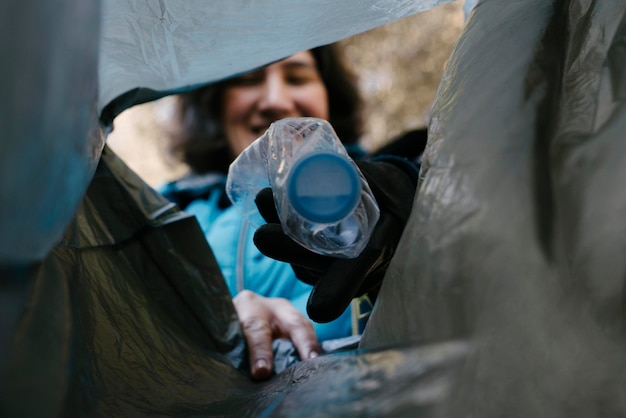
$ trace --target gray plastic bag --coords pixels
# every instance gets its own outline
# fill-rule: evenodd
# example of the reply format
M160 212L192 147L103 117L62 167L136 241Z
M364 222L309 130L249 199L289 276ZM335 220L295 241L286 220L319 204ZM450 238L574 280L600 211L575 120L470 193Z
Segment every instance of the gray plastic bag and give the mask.
M468 339L475 350L465 365L449 416L587 417L626 416L625 377L624 291L626 274L626 194L623 189L626 178L626 114L624 85L626 78L626 1L532 1L514 2L490 0L479 2L450 60L434 106L418 192L410 220L385 279L377 305L361 345L372 348L384 344L421 344L450 339Z

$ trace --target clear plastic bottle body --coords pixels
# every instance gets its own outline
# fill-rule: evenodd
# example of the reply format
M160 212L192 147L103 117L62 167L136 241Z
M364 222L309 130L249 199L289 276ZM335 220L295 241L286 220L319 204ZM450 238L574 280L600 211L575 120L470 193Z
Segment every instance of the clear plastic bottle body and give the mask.
M369 240L379 216L379 209L365 178L349 156L328 122L314 118L288 118L273 123L265 134L244 150L230 166L226 188L228 196L244 217L257 227L263 222L254 202L257 193L264 187L272 187L278 215L284 230L292 239L316 253L344 258L353 258L359 255Z

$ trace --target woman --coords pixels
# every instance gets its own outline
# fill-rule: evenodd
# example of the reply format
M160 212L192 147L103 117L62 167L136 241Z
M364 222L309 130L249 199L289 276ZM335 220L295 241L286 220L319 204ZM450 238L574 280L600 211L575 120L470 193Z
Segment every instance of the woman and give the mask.
M255 298L262 297L287 299L299 311L304 314L311 286L297 280L289 264L278 262L262 255L252 243L253 231L230 204L224 190L225 178L230 164L238 154L257 138L262 135L272 122L287 117L315 117L329 120L353 158L359 158L365 154L357 143L361 133L360 112L361 102L354 77L341 62L334 46L324 46L304 51L247 74L184 94L180 98L180 120L182 128L173 143L173 151L191 167L191 173L183 179L165 185L160 191L186 211L195 214L219 263L236 306ZM352 321L350 308L341 317L330 323L313 325L320 341L348 336L360 331L357 321ZM270 303L285 303L281 299Z

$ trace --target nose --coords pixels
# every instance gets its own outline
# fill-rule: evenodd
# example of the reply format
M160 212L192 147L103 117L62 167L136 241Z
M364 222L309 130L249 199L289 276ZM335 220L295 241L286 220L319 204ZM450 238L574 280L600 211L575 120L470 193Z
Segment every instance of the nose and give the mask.
M258 108L261 113L268 117L278 118L282 118L294 115L296 107L294 99L289 85L283 78L278 75L273 75L266 78L264 85L263 83L261 94L258 103Z

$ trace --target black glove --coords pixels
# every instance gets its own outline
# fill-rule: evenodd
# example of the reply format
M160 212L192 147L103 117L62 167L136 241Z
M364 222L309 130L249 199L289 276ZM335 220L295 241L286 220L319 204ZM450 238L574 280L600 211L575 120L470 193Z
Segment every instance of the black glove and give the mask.
M261 214L268 223L258 228L254 236L254 243L262 253L271 258L290 263L298 279L314 286L307 303L307 313L313 321L321 323L333 321L343 313L353 298L369 293L371 297L376 295L410 214L417 184L418 167L407 160L396 157L382 157L376 161L357 161L358 166L367 180L379 206L380 216L368 244L359 256L353 259L341 259L314 253L295 242L284 233L277 214L271 189L263 189L257 196L255 202Z

